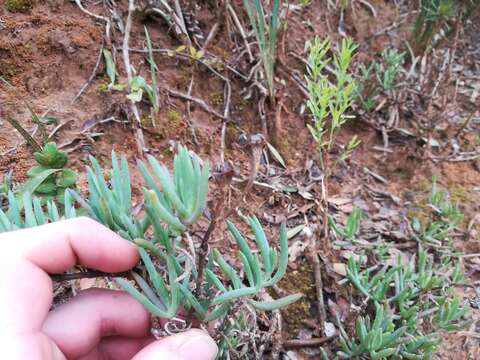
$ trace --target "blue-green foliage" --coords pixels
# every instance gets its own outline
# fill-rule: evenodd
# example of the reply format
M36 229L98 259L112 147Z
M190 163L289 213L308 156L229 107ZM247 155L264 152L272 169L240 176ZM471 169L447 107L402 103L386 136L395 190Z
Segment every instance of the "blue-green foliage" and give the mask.
M148 280L143 279L140 275L134 274L138 289L124 279L118 279L119 284L147 308L152 314L165 318L173 318L180 308L192 309L197 318L208 321L225 316L233 302L246 296L250 304L259 310L271 310L290 304L302 295L294 294L272 302L260 302L253 299L262 289L276 284L284 275L288 260L288 246L285 225L280 229L280 252L272 248L258 220L254 217L248 219L259 253L255 254L234 224L228 223L229 230L239 247L239 255L247 280L241 279L239 273L215 250L210 253L205 272L206 278L201 281L201 289L194 289L197 282L197 264L193 262L193 256L182 245L181 237L203 214L207 203L209 164L190 154L186 148L181 147L173 161L173 175L153 157L148 157L148 164L138 161L138 169L146 185L143 189L144 215L137 215L132 212L132 199L129 169L125 157L120 160L113 154L110 181L106 180L104 171L95 159L91 159L92 166L88 168L89 198L84 201L79 194L73 194L90 216L138 245L140 254L148 274Z
M4 212L0 207L0 233L5 232L42 225L51 222L59 221L62 217L61 212L54 201L49 201L44 206L40 198L34 197L28 192L24 192L20 197L15 195L12 191L8 191L8 205ZM77 211L74 206L71 195L67 192L64 199L64 206L60 209L64 211L64 218L72 218L77 216Z
M341 350L336 355L341 358L396 359L432 359L440 344L442 331L456 331L470 325L468 305L462 306L459 299L453 296L453 286L464 281L460 263L446 251L451 248L451 233L462 221L462 215L456 205L452 204L446 191L439 189L434 178L429 203L432 213L424 225L417 221L413 225L412 240L418 241L419 249L416 255L411 257L409 261L403 260L399 257L395 265L388 264L366 268L363 262L366 256L351 256L348 261L346 277L365 299L365 303L371 301L375 308L373 323L368 316L357 318L355 333L349 335L343 328L340 319L337 319L340 335ZM338 225L330 217L330 225L336 235L348 243L358 246L357 255L362 255L362 246L367 243L360 241L361 213L355 209L348 218L344 227Z

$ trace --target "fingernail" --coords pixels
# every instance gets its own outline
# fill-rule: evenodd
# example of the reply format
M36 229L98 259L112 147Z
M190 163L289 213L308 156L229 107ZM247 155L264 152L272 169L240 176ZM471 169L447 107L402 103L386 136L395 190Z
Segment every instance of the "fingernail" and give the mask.
M218 350L216 345L214 341L209 336L205 335L195 335L184 343L179 349L179 354L182 359L195 360L214 360L217 354Z

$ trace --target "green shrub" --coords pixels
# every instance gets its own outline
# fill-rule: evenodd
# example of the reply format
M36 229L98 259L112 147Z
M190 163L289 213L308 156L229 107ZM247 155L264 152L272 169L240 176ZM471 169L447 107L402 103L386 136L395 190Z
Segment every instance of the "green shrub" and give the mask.
M388 49L382 52L382 62L378 62L374 61L370 63L368 67L363 64L359 65L359 72L357 75L356 97L365 111L370 112L374 110L377 105L376 97L381 94L390 92L394 87L397 80L400 69L404 61L405 53L400 53L396 50L388 50Z
M331 49L331 44L329 39L322 41L316 36L311 47L308 58L307 77L308 98L307 105L313 117L313 126L308 123L308 127L317 145L323 167L324 158L332 148L335 142L336 135L348 119L346 112L352 104L354 99L355 81L350 72L350 65L356 46L351 39L343 39L338 52L334 54L331 59L328 55ZM324 72L330 62L333 66L333 82ZM352 151L360 143L355 140L351 144L353 148L348 150Z
M435 37L441 34L443 38L454 30L453 24L458 20L462 21L473 15L480 5L480 1L476 0L420 0L420 8L414 25L413 36L415 47L418 52L424 52L428 51L436 45Z
M262 4L260 0L243 0L244 7L246 11L252 27L254 31L260 52L260 58L264 68L269 95L272 102L275 100L274 77L274 68L276 60L276 54L278 34L280 26L280 20L281 0L273 0L273 5L268 24L265 19L265 12Z

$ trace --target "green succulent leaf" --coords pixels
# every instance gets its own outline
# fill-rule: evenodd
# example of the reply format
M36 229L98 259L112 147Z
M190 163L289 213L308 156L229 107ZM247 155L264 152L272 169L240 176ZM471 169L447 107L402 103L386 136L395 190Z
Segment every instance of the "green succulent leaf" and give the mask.
M57 186L54 182L46 181L42 183L35 189L35 193L42 194L51 195L55 195L57 191Z
M247 301L254 307L259 310L264 311L270 311L285 307L297 301L303 297L303 293L295 293L297 294L292 294L276 300L259 302L254 300Z
M66 153L58 150L55 143L51 142L46 144L45 145L41 152L35 152L34 155L35 160L41 165L46 166L50 168L59 169L65 166L68 160L68 157Z
M217 305L227 301L230 301L238 299L238 298L253 295L259 291L255 288L249 287L243 287L241 288L228 291L217 297L212 301L212 305Z
M115 84L116 72L116 68L115 63L113 59L113 57L110 51L109 50L104 48L102 51L104 56L106 67L106 72L109 78L111 86Z
M32 178L31 178L26 182L22 185L18 191L18 194L20 194L20 197L25 193L27 192L31 194L36 192L37 188L50 176L62 170L60 169L48 169L43 171L42 171Z
M127 292L145 307L148 311L154 315L159 317L168 319L173 317L176 315L162 310L158 307L153 304L146 296L141 293L131 284L126 280L122 278L115 278L116 282Z
M50 169L49 167L40 165L38 165L30 168L27 172L27 176L31 178L35 177L39 175L45 171Z
M76 172L70 169L63 169L57 179L57 186L65 188L70 187L74 187L76 183L79 176Z

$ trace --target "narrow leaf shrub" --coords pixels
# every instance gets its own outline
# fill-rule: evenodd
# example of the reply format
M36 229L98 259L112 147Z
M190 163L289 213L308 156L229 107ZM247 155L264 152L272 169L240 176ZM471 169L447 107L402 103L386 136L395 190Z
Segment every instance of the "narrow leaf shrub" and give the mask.
M331 43L329 39L321 40L317 36L313 42L309 53L306 79L307 83L308 95L307 105L313 117L313 125L307 124L310 131L316 143L322 162L325 155L330 152L335 142L336 136L341 128L345 125L348 120L346 113L354 101L356 85L350 69L352 59L357 46L352 39L344 39L339 45L339 49L330 56L331 48ZM355 139L350 144L349 154L360 143ZM331 64L333 75L331 79L327 75L326 70Z

